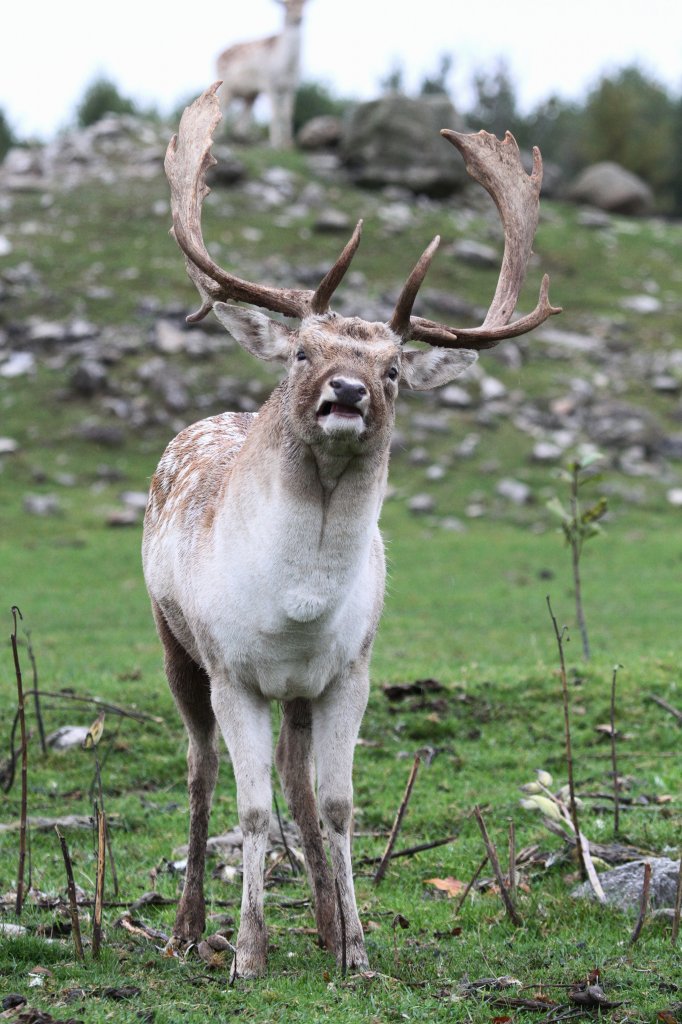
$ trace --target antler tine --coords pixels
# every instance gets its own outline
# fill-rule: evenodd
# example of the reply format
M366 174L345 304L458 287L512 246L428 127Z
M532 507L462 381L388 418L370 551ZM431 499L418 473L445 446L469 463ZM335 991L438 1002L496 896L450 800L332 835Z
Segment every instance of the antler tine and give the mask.
M332 296L338 287L346 272L360 243L362 232L363 222L361 218L358 222L351 238L344 248L336 262L327 273L318 286L311 300L311 313L320 314L328 310Z
M411 319L411 312L416 296L428 270L434 255L440 243L440 236L436 236L422 254L403 287L397 301L395 308L388 326L399 336L405 340L412 336Z
M524 279L538 221L540 191L542 179L542 160L538 147L533 148L534 169L529 176L523 168L517 143L508 131L503 141L484 131L474 134L463 134L445 129L440 132L463 156L468 173L488 191L497 206L503 224L505 241L502 264L494 296L482 325L472 329L459 329L421 318L411 317L411 337L441 347L490 348L503 339L526 333L561 311L561 307L553 307L548 300L549 278L544 276L537 306L530 314L510 323Z
M218 266L209 255L203 241L201 226L201 211L203 200L210 191L205 182L205 173L216 162L210 152L214 131L221 118L220 108L216 93L222 83L218 80L183 112L178 133L171 138L165 158L165 171L170 184L173 225L172 233L187 258L187 270L203 299L201 308L187 319L193 322L205 316L215 301L229 299L248 302L287 316L301 318L309 313L314 293L309 290L287 289L256 284L238 278Z

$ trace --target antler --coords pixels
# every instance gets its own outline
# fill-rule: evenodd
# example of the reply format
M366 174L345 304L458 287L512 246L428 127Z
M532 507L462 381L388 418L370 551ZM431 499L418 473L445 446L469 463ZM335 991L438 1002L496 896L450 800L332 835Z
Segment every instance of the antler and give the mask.
M186 257L186 269L203 299L199 310L186 318L190 322L196 322L206 316L215 301L235 300L248 302L291 317L302 318L311 313L323 313L328 309L331 298L348 268L360 242L362 221L358 223L351 238L336 262L325 276L316 290L288 289L252 283L230 274L213 261L204 244L201 227L201 210L204 199L210 190L205 182L205 174L216 162L210 151L215 129L222 117L216 91L222 83L218 80L184 111L177 134L172 137L168 146L164 164L171 191L172 233Z
M525 275L538 220L540 190L542 179L542 160L538 147L533 148L534 171L529 176L523 168L517 143L508 131L503 142L485 131L474 134L463 134L445 129L440 133L462 153L468 173L487 190L495 202L502 220L505 238L503 261L494 297L482 325L472 329L460 329L422 318L410 316L413 301L435 250L437 239L424 253L401 292L391 324L405 339L412 338L440 347L482 349L492 347L502 339L525 334L562 309L549 304L549 277L543 276L538 304L533 312L510 323Z

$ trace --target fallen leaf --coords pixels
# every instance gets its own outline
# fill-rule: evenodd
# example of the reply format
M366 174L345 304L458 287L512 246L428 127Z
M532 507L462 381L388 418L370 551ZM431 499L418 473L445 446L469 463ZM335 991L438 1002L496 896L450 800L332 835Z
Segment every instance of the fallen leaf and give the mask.
M424 884L432 885L437 889L447 893L448 898L452 898L461 893L467 887L465 883L451 876L444 878L434 878L423 880Z
M103 732L105 717L105 713L103 710L93 722L88 729L87 735L83 741L83 748L86 749L97 746L102 736Z

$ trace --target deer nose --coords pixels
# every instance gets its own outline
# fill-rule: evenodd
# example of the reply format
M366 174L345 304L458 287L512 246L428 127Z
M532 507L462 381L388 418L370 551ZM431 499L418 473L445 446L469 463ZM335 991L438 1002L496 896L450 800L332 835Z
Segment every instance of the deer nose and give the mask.
M329 385L335 393L336 400L341 404L353 406L357 404L368 395L368 389L360 382L346 379L341 377L336 377L329 381Z

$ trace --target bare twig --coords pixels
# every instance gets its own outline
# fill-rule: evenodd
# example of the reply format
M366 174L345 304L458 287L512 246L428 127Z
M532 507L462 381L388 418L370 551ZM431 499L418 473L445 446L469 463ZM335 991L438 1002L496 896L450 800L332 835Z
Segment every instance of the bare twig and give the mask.
M44 757L47 753L47 749L45 733L41 710L37 664L31 640L31 630L25 629L27 652L32 667L33 685L32 692L41 748Z
M453 917L457 917L469 894L487 863L489 859L487 852L485 857L481 860L469 882L462 893L454 909Z
M299 875L298 866L288 844L285 834L278 804L277 798L275 793L273 793L273 799L281 837L287 859L288 859L293 875Z
M66 840L55 825L55 830L59 839L67 877L67 890L69 906L69 911L72 928L72 933L77 959L82 961L84 957L80 928L80 924L77 905L75 885L72 864Z
M411 794L421 761L418 753L414 759L403 797L397 812L386 847L374 876L374 882L377 886L383 878L387 869L393 847L395 843Z
M614 832L617 836L619 832L620 799L619 801L620 789L617 764L616 741L615 713L616 701L616 690L617 672L621 665L615 665L613 669L611 691L610 714L610 725L611 757L613 781L614 803Z
M458 839L458 834L451 834L451 835L431 841L403 848L397 851L391 851L389 859L391 860L403 857L407 857L431 849L454 842ZM377 863L382 860L382 856L371 857L367 856L358 859L355 863L368 865Z
M639 912L638 918L634 929L630 938L630 945L636 943L639 938L644 922L648 908L650 884L651 872L651 863L647 860L644 865L644 871Z
M104 819L105 839L109 861L110 870L114 896L118 896L119 890L118 881L111 837L111 833L109 828L105 810L104 797L101 774L101 768L99 760L97 743L92 746L95 765L95 774L99 799L99 804Z
M654 694L649 694L649 698L669 713L675 717L678 722L682 725L682 712L662 698Z
M339 917L340 927L342 956L341 967L341 974L344 979L347 972L347 939L345 915L341 898L340 889L338 879L335 879L335 887Z
M97 826L97 866L95 899L93 915L92 953L94 958L98 958L101 948L102 926L102 916L106 859L106 820L104 812L96 805L95 811Z
M19 854L15 911L17 918L21 915L23 905L27 834L27 775L28 771L27 756L27 741L24 702L23 684L17 644L17 616L23 618L18 606L13 606L11 610L13 621L13 631L11 635L11 641L17 686L18 704L18 712L21 735L21 797Z
M125 708L119 705L113 704L94 697L86 697L71 693L37 690L39 696L52 699L63 700L95 705L102 710L110 713L140 721L145 721L163 725L163 718L138 711Z
M679 931L682 908L682 857L681 857L678 875L676 893L671 940L674 947L676 944Z
M546 599L556 639L559 655L564 717L566 759L569 790L569 801L571 818L576 836L580 838L580 833L575 796L569 710L568 688L563 643L563 638L566 627L560 630L555 616L552 609L549 594ZM580 871L583 881L588 877L581 842L577 842L577 848Z
M509 880L509 891L512 901L516 898L516 849L515 828L513 819L509 819L509 868L508 872Z
M490 839L480 808L476 805L474 812L487 852L487 856L491 863L507 914L514 925L519 927L524 923L515 908L504 880L495 846Z

